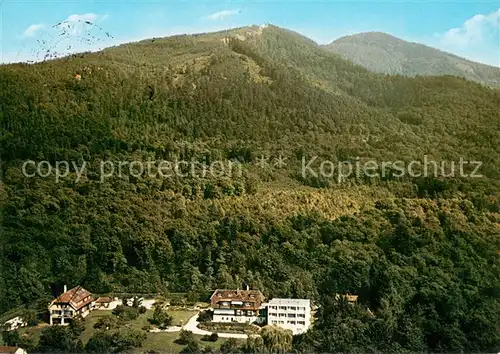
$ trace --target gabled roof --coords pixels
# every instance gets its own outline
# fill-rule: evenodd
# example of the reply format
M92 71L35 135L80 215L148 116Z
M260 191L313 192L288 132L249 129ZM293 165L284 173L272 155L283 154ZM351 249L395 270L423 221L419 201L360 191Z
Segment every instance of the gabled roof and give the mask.
M210 298L211 300L216 299L222 301L222 300L231 301L237 301L256 302L261 303L264 299L264 295L258 290L238 290L216 289Z
M6 346L0 346L0 354L8 354L15 353L19 348L20 347Z
M76 286L62 294L57 298L53 300L51 304L68 304L76 310L78 310L84 306L90 303L94 300L92 297L90 292L80 286Z
M98 303L108 303L112 302L112 301L111 297L98 297L95 302Z

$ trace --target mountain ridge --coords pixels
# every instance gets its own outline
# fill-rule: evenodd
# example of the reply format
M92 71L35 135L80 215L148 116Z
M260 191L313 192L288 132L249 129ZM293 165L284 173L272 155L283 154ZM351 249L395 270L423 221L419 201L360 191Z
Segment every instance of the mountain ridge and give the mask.
M364 32L339 38L330 43L323 46L324 48L340 55L345 58L374 72L388 74L397 74L410 76L421 75L455 75L496 87L500 87L500 68L477 62L422 44L414 42L409 42L389 34L381 32Z

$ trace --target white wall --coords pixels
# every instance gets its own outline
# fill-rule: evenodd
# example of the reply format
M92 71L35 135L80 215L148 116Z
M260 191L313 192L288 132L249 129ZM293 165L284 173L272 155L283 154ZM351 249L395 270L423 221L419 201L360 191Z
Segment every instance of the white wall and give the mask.
M304 333L307 331L310 326L310 301L303 299L272 299L267 305L267 319L269 325L275 325L286 329L290 329L294 335Z

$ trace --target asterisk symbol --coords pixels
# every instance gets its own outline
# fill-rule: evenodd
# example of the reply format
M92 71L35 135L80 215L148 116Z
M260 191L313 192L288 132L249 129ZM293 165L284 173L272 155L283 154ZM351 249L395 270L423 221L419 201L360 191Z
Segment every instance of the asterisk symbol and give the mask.
M285 167L287 165L285 161L287 160L287 158L282 156L281 153L275 160L273 165L279 169Z
M267 163L268 158L263 155L261 155L257 160L256 165L262 168L264 168L268 166L268 161Z

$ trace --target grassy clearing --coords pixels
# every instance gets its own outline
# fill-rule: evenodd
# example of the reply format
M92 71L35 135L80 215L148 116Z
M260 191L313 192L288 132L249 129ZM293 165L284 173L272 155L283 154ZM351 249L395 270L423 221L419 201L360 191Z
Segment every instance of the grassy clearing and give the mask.
M164 353L178 353L185 346L175 343L179 336L179 332L161 332L159 333L147 333L147 338L141 347L134 350L135 353L144 353L145 351L152 350ZM80 338L85 346L89 339L98 330L94 328L95 323L101 318L112 314L112 310L95 310L88 315L84 320L85 325L85 329ZM136 319L121 325L119 328L131 328L141 330L145 326L150 324L148 320L153 316L153 311L149 309L146 313L142 314ZM177 326L186 324L189 319L197 313L197 311L189 310L172 310L168 312L173 318L173 325ZM33 339L34 343L38 343L42 329L48 326L45 322L35 327L24 328L20 329L21 335L26 335ZM199 342L201 347L210 346L217 349L225 342L225 339L220 339L216 342L205 342L201 340L202 336L195 335L195 339Z
M93 326L100 318L113 314L111 310L97 310L90 313L85 320L85 330L81 337L84 345L96 330ZM124 328L126 327L141 330L145 326L150 325L149 319L151 319L153 315L153 310L147 310L146 313L142 314L136 319L132 321L126 323L120 326ZM193 316L197 313L196 311L184 310L175 310L173 311L169 311L169 314L173 317L173 321L172 325L177 326L182 324L183 325Z
M152 350L164 353L179 353L185 346L175 343L179 336L179 332L161 332L159 333L147 333L147 338L141 347L134 350L135 353L144 353L145 351ZM94 324L103 316L112 315L112 311L108 310L95 310L85 320L85 330L81 336L82 341L85 345L88 340L97 330L93 328ZM148 319L152 318L153 313L152 309L147 311L136 319L120 326L122 328L127 327L140 330L149 323ZM197 311L187 310L173 310L168 312L173 318L173 325L185 324L189 319L197 313ZM201 341L202 336L195 335L195 339L199 342L201 347L209 346L218 349L227 339L219 339L216 343Z
M148 333L147 338L142 347L135 349L135 353L143 353L147 351L155 351L163 353L179 353L185 346L175 343L179 336L179 332L162 332L160 333ZM218 350L221 346L227 339L223 339L221 338L215 342L207 342L201 340L202 336L194 335L195 339L200 345L201 349L208 346ZM242 344L246 341L242 339L237 339L238 343Z

